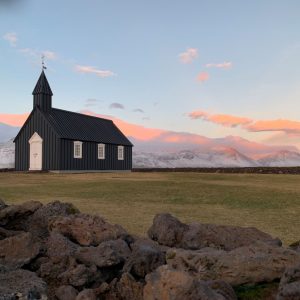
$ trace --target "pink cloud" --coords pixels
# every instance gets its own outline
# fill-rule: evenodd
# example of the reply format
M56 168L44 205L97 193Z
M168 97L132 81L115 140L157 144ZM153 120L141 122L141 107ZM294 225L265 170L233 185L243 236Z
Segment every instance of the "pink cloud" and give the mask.
M26 113L24 114L0 114L0 123L3 123L12 126L21 127L25 122L29 115L30 114Z
M279 120L262 120L253 122L253 123L246 126L244 127L249 131L253 132L268 131L282 131L288 133L300 133L300 123L299 121L295 121L282 119L277 119Z
M111 77L116 75L115 73L109 70L101 70L96 68L92 66L87 66L77 65L76 64L75 69L76 72L88 74L88 73L97 75L97 76L102 78Z
M192 119L204 119L206 120L209 115L207 112L201 111L194 111L188 114L188 116Z
M180 54L179 55L179 59L181 62L182 63L187 64L193 62L198 56L198 50L195 48L188 48L186 51Z
M212 115L208 117L208 120L217 124L220 124L227 127L235 127L241 125L248 124L253 121L252 120L244 117L241 117L223 114L215 114L217 115Z
M188 116L192 119L200 119L225 126L228 127L235 127L241 125L248 124L252 122L252 120L247 118L224 114L210 114L204 111L195 111L188 114Z
M300 122L291 120L280 119L276 120L255 120L248 118L239 116L235 116L226 114L211 114L204 111L199 110L195 111L189 113L188 116L192 119L200 119L224 126L229 127L235 127L239 126L244 129L250 132L269 132L273 131L280 132L284 132L287 134L300 134Z
M143 126L130 123L124 121L120 119L110 116L98 114L91 111L85 110L80 112L89 115L110 119L116 124L125 135L144 141L150 140L158 137L167 131L160 129L147 128Z
M209 78L209 74L206 72L202 72L198 74L196 79L198 80L196 81L202 82L207 81Z
M226 62L226 61L222 63L209 63L205 65L208 68L219 68L228 69L232 67L232 62Z

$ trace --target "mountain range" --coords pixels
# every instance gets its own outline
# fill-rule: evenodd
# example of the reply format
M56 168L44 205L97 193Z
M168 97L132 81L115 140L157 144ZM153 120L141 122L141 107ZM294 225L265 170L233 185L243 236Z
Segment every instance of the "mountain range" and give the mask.
M133 167L138 168L154 168L195 167L237 167L276 166L281 167L300 166L300 153L296 147L290 146L271 146L260 143L250 141L240 137L233 136L229 136L222 138L210 138L194 134L165 131L159 135L148 140L144 140L135 136L128 136L134 145L133 158ZM14 149L13 138L19 130L19 128L0 123L0 168L12 168L14 165Z

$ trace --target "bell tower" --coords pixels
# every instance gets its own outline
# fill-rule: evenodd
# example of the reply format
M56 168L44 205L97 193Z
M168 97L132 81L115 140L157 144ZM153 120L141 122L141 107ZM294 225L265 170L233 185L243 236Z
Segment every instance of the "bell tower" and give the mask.
M48 112L52 107L52 98L53 94L43 69L41 74L35 87L32 94L33 94L33 107L38 106L41 111Z

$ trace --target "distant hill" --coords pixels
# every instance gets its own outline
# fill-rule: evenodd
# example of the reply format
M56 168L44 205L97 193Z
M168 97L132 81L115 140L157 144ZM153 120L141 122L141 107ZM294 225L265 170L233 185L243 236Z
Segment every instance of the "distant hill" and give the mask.
M290 151L286 150L286 151L282 150L268 155L258 160L257 159L258 164L262 166L279 167L287 167L300 166L300 153L295 151Z
M15 156L14 158L15 152L15 147L12 139L5 143L0 143L0 169L7 168L14 168L14 164Z
M1 123L0 124L0 143L6 142L11 139L15 137L17 134L20 128L19 127L15 127Z

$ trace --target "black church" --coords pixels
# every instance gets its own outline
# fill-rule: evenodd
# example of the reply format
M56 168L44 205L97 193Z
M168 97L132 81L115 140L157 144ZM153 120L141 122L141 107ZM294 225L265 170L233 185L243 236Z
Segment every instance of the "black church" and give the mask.
M53 94L43 70L33 91L33 109L31 113L16 137L14 141L15 145L15 169L19 171L78 171L82 172L91 171L129 171L132 167L132 144L111 120L96 117L54 108L52 106L52 98Z

